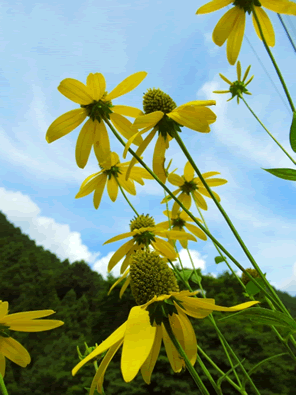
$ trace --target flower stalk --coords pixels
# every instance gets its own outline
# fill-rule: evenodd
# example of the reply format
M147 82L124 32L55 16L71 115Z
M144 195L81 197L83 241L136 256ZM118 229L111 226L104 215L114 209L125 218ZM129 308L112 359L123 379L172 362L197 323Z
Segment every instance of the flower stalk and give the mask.
M8 395L8 393L6 387L4 383L3 377L0 372L0 388L3 395Z
M120 184L116 177L115 178L115 179L120 189L122 194L126 200L129 205L135 213L138 217L139 215L138 213L131 203L124 192L123 189Z

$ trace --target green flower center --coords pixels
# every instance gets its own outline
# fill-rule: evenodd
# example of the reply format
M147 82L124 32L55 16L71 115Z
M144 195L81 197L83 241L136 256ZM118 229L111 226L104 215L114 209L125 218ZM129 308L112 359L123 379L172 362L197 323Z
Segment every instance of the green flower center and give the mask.
M155 296L159 296L164 294L168 295L171 292L178 292L179 290L178 284L173 272L168 266L165 259L161 258L155 251L138 251L131 256L130 264L131 290L137 304L140 305L144 304L150 300Z
M93 121L98 120L100 123L102 119L106 118L110 120L110 115L112 112L111 108L115 106L112 105L112 101L103 101L104 97L108 94L107 90L99 101L95 100L91 103L87 105L80 105L80 107L85 108L87 109L88 115Z
M250 14L252 10L252 5L257 6L261 6L261 3L258 1L260 0L235 0L233 3L234 6L238 6L238 7L243 9L246 13L247 11L249 15Z
M134 219L130 221L130 229L131 231L145 227L155 227L155 223L153 217L149 216L149 214L146 215L146 217L144 214L140 215Z
M182 192L187 194L190 195L190 193L198 189L198 187L196 183L193 180L188 182L188 181L185 180L184 184L181 186L180 187L180 188Z
M111 179L111 176L113 176L117 178L118 178L118 175L122 173L119 167L115 165L113 166L109 169L104 170L103 173L107 175L109 180ZM102 168L104 167L100 166L101 169L104 169Z
M230 86L229 91L231 92L232 96L232 98L239 95L240 94L248 92L247 88L245 86L244 82L240 81L236 81Z
M176 218L172 219L172 226L173 228L177 227L182 229L185 226L186 222L186 221L181 218L180 218L179 214Z
M148 249L148 245L151 244L152 241L155 242L155 236L153 232L149 231L142 231L144 232L134 235L133 237L139 246L140 245L145 245Z

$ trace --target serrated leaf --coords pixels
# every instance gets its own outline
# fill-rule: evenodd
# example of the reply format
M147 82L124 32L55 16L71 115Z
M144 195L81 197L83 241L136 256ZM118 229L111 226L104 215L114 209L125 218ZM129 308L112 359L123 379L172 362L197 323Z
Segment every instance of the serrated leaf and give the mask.
M249 281L246 286L246 291L249 295L253 295L253 296L257 294L261 291L253 281ZM256 278L257 282L265 289L266 289L264 282L262 278Z
M291 147L294 152L296 152L296 111L294 111L293 114L293 118L290 130L290 136L289 134L290 143Z
M296 321L285 314L277 311L273 311L268 309L262 308L250 308L220 319L219 321L231 318L238 315L242 315L256 323L272 326L272 325L277 326L285 327L291 330L296 331Z
M221 388L221 384L222 382L233 370L234 369L241 365L245 360L247 358L244 358L241 362L237 364L232 368L228 371L222 376L217 380L217 384L219 388Z
M215 263L218 264L223 261L225 261L226 257L216 256L218 257L213 258L215 259Z
M288 355L288 353L282 353L280 354L274 355L265 359L261 361L252 368L249 370L248 374L249 376L255 372L263 363L268 361L274 358L285 355ZM244 377L242 380L242 385L244 389L245 387L245 385L248 380L248 379Z
M260 168L266 171L279 178L281 178L287 180L296 181L296 170L287 168L269 169Z

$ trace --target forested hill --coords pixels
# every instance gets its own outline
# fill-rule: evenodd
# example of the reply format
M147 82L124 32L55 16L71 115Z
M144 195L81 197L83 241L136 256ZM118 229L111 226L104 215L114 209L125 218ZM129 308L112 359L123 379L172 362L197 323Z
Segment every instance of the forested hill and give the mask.
M116 279L110 274L106 280L82 260L70 264L68 260L61 261L52 253L39 246L6 219L5 215L0 212L0 300L9 302L9 313L47 309L53 309L56 313L46 318L62 320L65 324L58 328L44 332L30 333L10 331L10 335L27 349L31 356L31 363L24 369L6 359L6 368L5 381L9 395L87 395L88 391L83 387L89 388L95 372L94 364L89 362L72 378L71 370L79 361L76 346L84 353L84 341L90 346L98 345L127 319L131 307L135 306L129 287L119 300L120 283L107 297L107 292ZM121 347L116 353L105 374L104 389L106 395L160 394L183 395L193 395L199 392L187 370L177 374L172 373L163 345L154 369L150 385L145 384L140 372L131 383L125 383L121 375L120 366ZM270 327L253 323L242 317L220 321L227 313L214 312L213 315L220 330L242 361L247 371L260 361L273 355L287 352ZM289 355L283 355L261 365L251 376L261 395L295 395L295 364ZM208 298L215 298L216 304L229 307L249 300L242 294L243 290L233 275L226 271L217 278L202 275L202 284ZM230 369L230 365L226 357L216 332L209 319L198 319L190 318L196 333L198 345L224 373ZM296 297L292 297L287 293L275 290L293 317L296 317ZM195 367L211 395L216 394L197 361ZM205 357L199 352L201 359L216 381L220 376ZM224 379L222 386L223 394L230 395L239 393ZM254 297L262 302L260 306L269 308L263 297L260 293ZM248 383L245 388L249 395L256 394ZM283 336L288 332L277 326L279 333ZM296 348L289 343L291 348L296 356ZM242 370L237 369L238 374L242 380ZM232 372L229 377L237 383ZM193 290L197 288L195 284L191 283Z

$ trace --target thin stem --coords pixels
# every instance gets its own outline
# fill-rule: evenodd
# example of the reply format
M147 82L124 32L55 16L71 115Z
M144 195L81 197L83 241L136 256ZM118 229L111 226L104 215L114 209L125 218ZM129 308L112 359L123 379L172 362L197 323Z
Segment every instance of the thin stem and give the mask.
M275 298L273 301L278 307L281 310L287 314L291 318L292 318L290 314L269 283L266 279L264 275L246 246L236 230L230 219L216 198L207 184L203 177L192 158L177 131L174 136L177 142L202 182L209 193L228 224L245 253L254 267L257 271L267 287ZM260 288L270 299L270 296L260 284ZM212 237L210 238L223 250L221 245ZM245 273L247 273L244 268L243 271L241 265L238 266L236 262L232 261ZM250 279L255 282L253 278ZM198 227L201 227L200 223ZM258 286L258 283L255 284ZM204 233L208 233L208 231Z
M273 56L270 50L264 37L263 33L259 20L255 11L255 7L251 4L253 14L259 29L263 43L264 43L265 48L268 53L277 73L282 85L288 100L293 113L295 110L295 108L287 87L281 73Z
M142 160L130 147L128 150L137 160L153 177L162 187L170 196L175 201L177 202L179 206L183 209L188 216L193 219L197 226L203 230L212 241L216 243L219 247L235 264L249 279L253 281L256 285L266 296L272 300L274 304L278 306L279 309L281 309L279 302L277 300L277 294L275 300L270 294L266 292L265 288L254 279L240 264L218 241L218 240L212 236L208 230L201 225L193 215L174 195L166 186ZM109 119L104 119L115 136L125 148L125 144L126 145L122 139L112 125L108 120ZM288 312L287 314L292 318ZM213 195L211 191L211 196Z
M187 368L190 374L198 387L203 395L210 395L210 394L197 373L180 344L176 338L171 328L170 323L168 318L163 318L163 323L168 334L172 342L176 348L178 352L184 360Z
M284 23L282 18L279 13L277 13L278 17L280 20L284 28L286 33L293 48L296 53L296 48L288 31Z
M123 190L123 189L120 184L116 177L115 178L117 183L121 191L121 192L128 203L137 216L139 216L139 215L136 210L130 202Z
M4 383L3 377L0 372L0 388L1 390L3 395L8 395L8 393L6 387Z
M289 158L296 166L296 162L287 152L281 145L273 136L264 125L252 110L243 97L240 95L239 97L242 99L249 110L257 120L270 136L278 145Z

